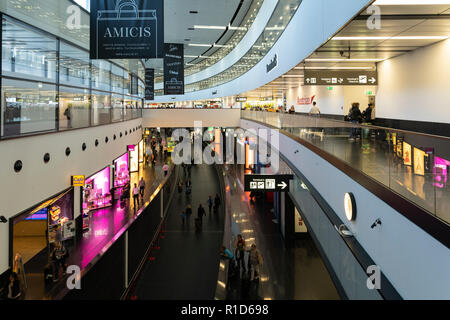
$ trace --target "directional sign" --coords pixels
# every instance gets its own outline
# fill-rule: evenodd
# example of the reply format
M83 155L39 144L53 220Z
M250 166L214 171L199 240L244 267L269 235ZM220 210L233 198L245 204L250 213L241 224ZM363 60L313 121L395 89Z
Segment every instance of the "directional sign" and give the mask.
M378 77L376 71L359 70L352 70L350 71L346 70L342 71L324 70L305 70L305 74L304 77L305 81L305 85L326 85L328 86L333 85L337 86L354 85L378 85Z
M254 191L271 192L277 191L278 192L289 192L289 181L293 179L293 175L245 175L245 191L248 192Z

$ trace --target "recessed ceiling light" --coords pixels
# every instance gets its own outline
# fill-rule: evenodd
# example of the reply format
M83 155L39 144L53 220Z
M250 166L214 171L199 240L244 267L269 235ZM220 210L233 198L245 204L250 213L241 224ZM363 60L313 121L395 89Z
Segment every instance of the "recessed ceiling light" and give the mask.
M358 37L345 36L341 37L335 37L331 39L335 41L348 40L443 40L449 38L450 36L394 36L390 37L386 36L376 36Z

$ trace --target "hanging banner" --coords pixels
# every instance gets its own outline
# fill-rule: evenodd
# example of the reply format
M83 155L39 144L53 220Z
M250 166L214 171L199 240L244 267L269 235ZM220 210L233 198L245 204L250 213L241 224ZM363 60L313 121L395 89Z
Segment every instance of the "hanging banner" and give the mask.
M180 95L184 94L184 48L183 44L164 44L164 95Z
M154 100L154 69L145 69L145 100Z
M90 23L90 59L137 59L162 58L164 53L164 11L163 0L91 0Z

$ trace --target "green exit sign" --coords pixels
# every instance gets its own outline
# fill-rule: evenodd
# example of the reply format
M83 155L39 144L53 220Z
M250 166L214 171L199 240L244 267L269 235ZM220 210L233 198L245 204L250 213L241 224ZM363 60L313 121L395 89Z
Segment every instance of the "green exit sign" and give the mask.
M373 93L373 91L369 90L365 92L367 93L366 94L369 96L375 95Z
M327 87L328 92L329 91L332 91L334 89L332 88L334 87L331 86Z

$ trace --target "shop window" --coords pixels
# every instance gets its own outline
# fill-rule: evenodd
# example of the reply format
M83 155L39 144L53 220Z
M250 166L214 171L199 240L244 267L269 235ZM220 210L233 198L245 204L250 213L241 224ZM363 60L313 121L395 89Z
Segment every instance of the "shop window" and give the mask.
M92 121L92 125L95 126L105 124L109 124L111 121L111 94L99 91L92 91L92 118L91 116Z
M92 60L92 88L95 89L107 91L111 91L111 63L107 61L103 60Z
M69 85L89 88L90 74L90 66L89 53L85 51L65 43L66 42L61 41L60 46L60 83Z
M89 126L90 108L90 95L88 89L79 89L61 86L60 89L60 97L59 120L59 129L64 130L76 128L83 128Z
M2 71L3 75L26 78L40 81L55 82L56 78L56 73L57 39L39 32L21 23L8 19L3 19L2 22L3 31L2 36Z
M56 130L56 123L55 114L58 103L56 101L56 86L39 82L13 80L2 78L2 84L1 103L2 122L1 131L2 135L7 137L36 132L51 131Z

